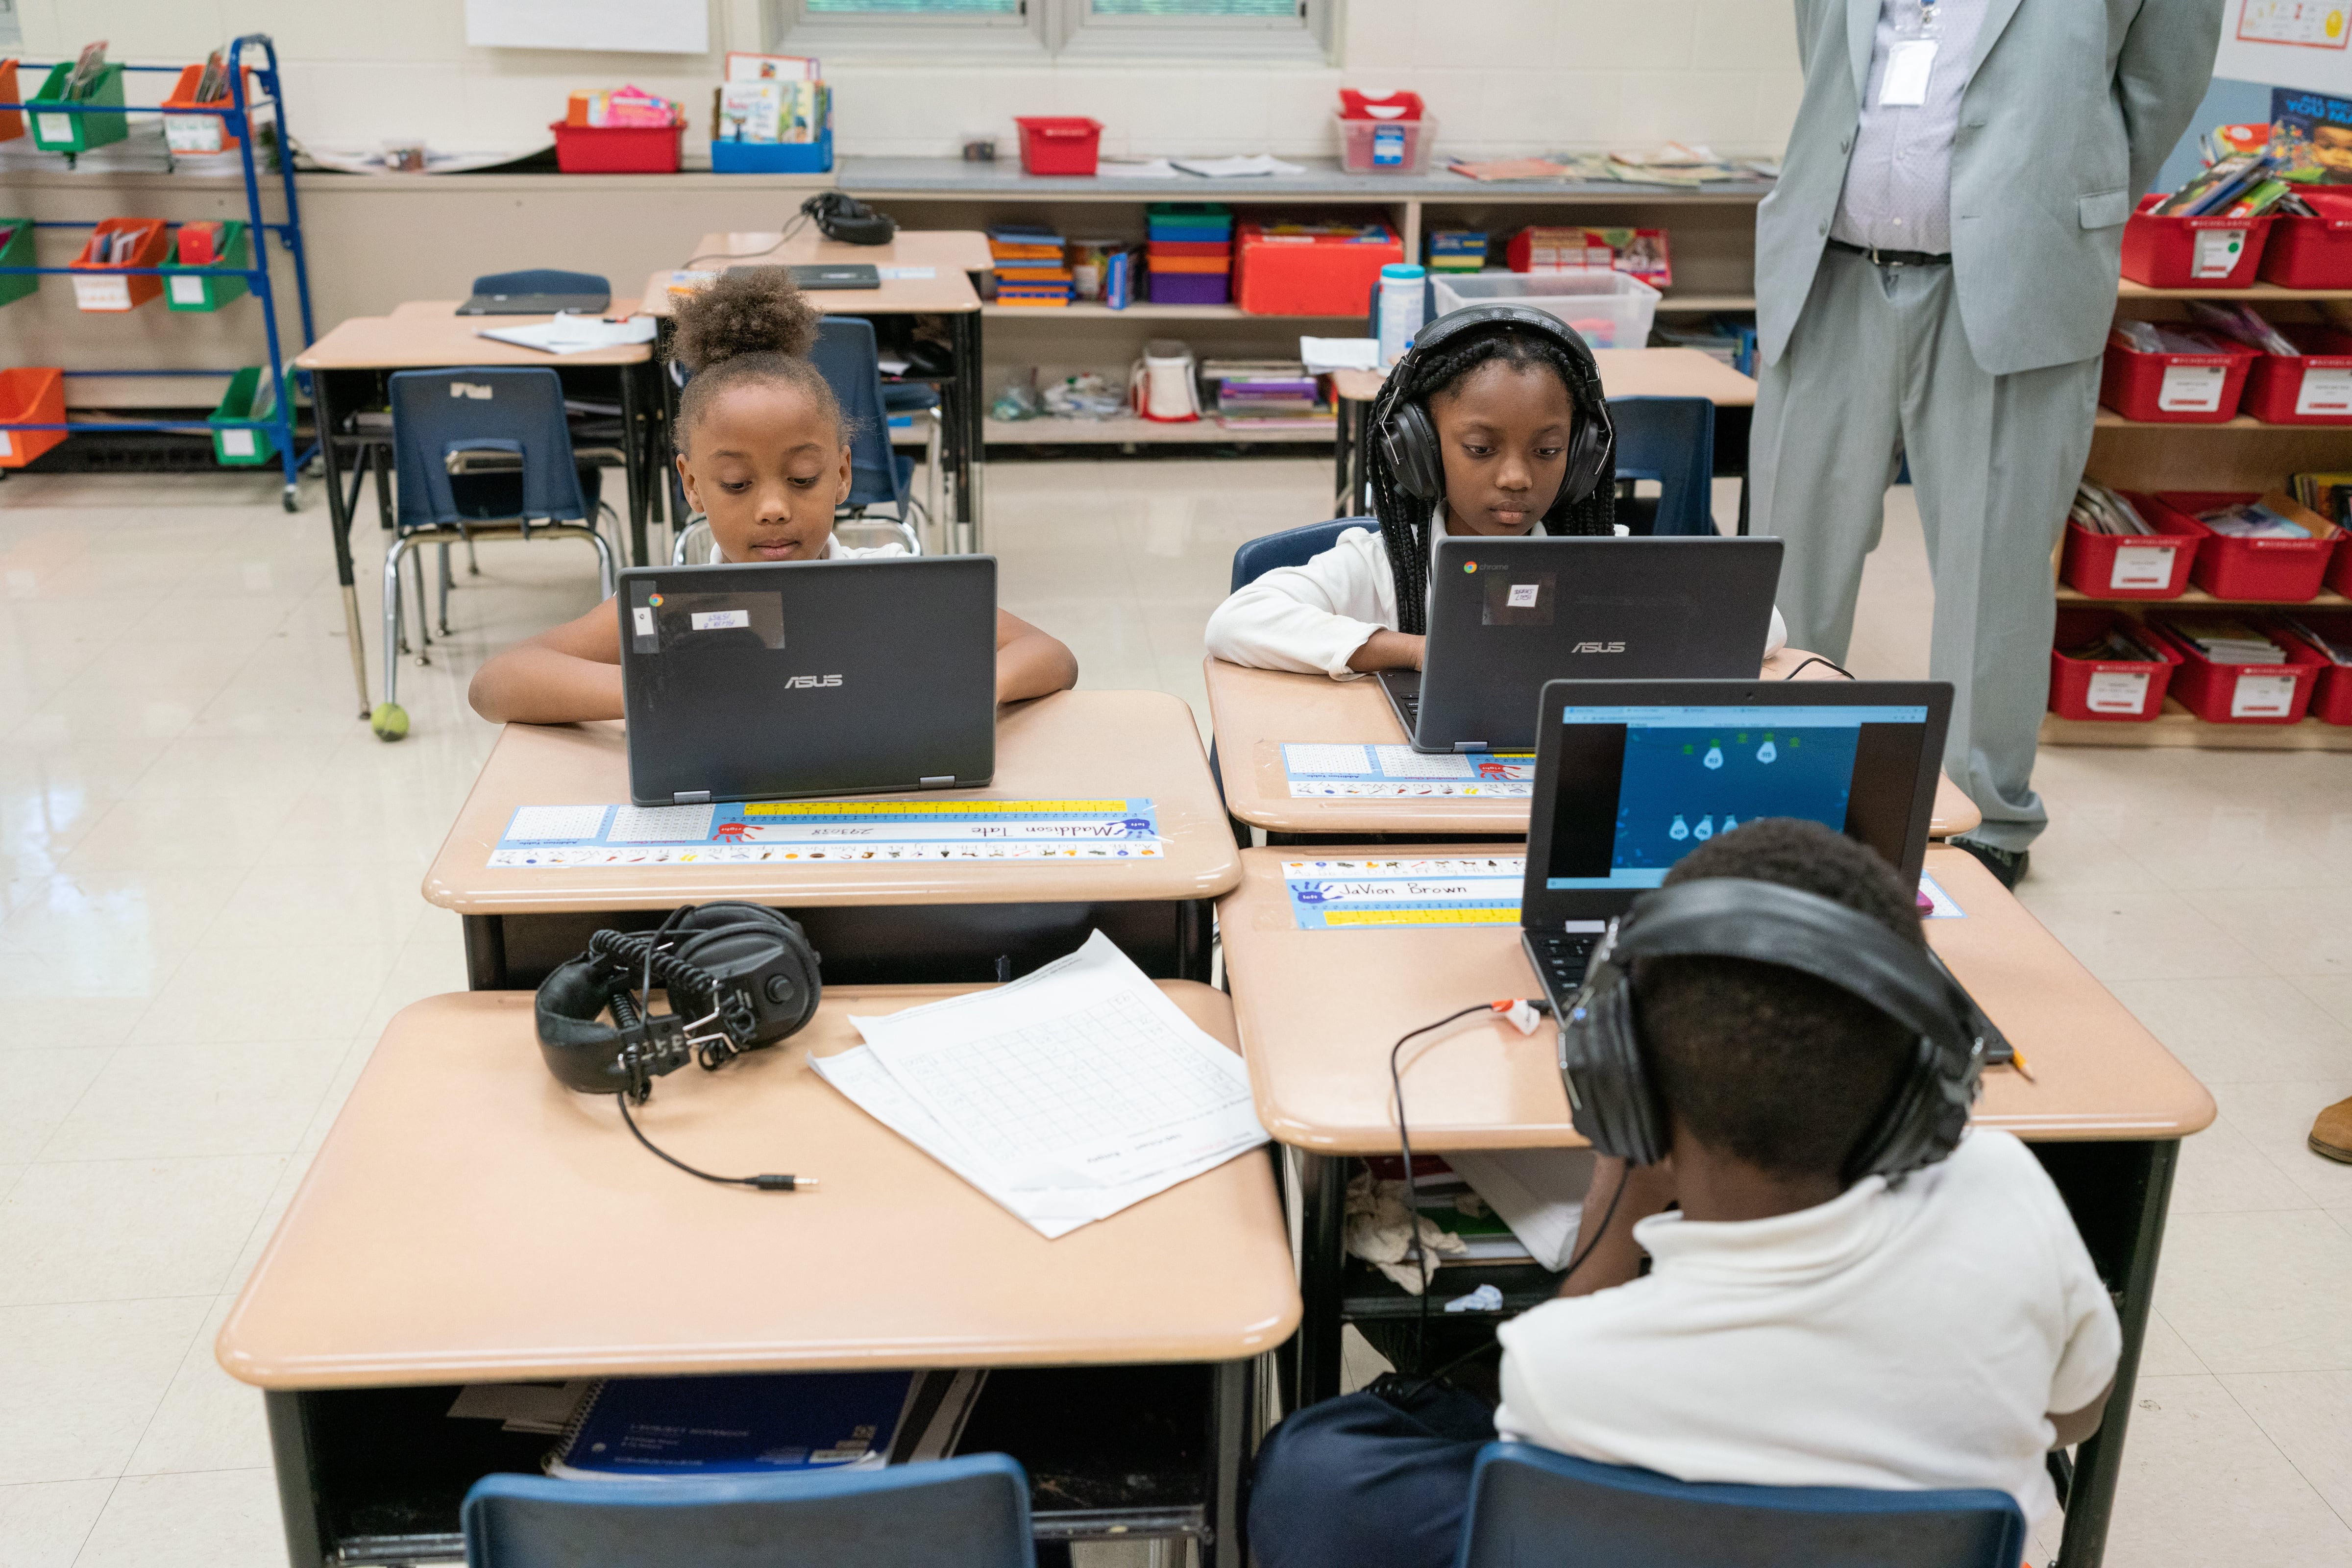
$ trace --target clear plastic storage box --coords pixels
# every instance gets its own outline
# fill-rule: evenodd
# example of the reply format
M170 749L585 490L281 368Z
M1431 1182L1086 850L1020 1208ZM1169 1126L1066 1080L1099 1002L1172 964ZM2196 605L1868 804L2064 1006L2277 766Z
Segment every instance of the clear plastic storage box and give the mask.
M1500 302L1522 303L1555 315L1575 329L1592 348L1645 348L1661 292L1628 274L1596 269L1591 271L1535 274L1492 272L1466 275L1436 275L1430 281L1439 316L1469 305Z

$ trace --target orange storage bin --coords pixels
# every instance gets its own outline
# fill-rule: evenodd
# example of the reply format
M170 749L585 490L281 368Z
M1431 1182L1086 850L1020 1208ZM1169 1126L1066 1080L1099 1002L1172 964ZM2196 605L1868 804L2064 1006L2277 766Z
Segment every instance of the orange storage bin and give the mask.
M1395 232L1384 225L1262 223L1244 220L1236 226L1234 278L1236 304L1248 314L1363 318L1383 266L1406 260L1402 243Z
M2158 532L2149 536L2121 536L2095 532L2068 519L2060 571L2067 584L2094 598L2124 600L2158 600L2178 597L2189 585L2190 570L2203 536L2186 518L2144 495L2119 491Z
M2315 597L2343 532L2283 492L2161 492L2152 499L2200 535L2198 552L2189 571L2192 583L2216 598L2245 602L2301 603ZM2247 501L2259 501L2310 530L2315 536L2305 540L2243 538L2217 534L2196 518L2196 513Z
M2064 650L2082 647L2117 626L2137 628L2138 623L2116 611L2067 607L2057 613L2052 654L2048 710L2067 720L2150 721L2161 711L2168 687L2182 658L2168 640L2141 632L2140 638L2160 658L2151 660L2109 658L2085 658L2072 657Z
M121 267L159 268L165 260L169 247L164 219L110 218L99 223L80 256L68 263L69 268L92 274L72 278L79 308L86 312L108 313L128 311L162 294L161 276L129 276L110 268ZM89 259L104 253L110 235L125 231L135 232L139 237L127 260L110 263Z
M2340 650L2352 650L2352 612L2296 613L2287 631L2291 637L2319 658L2320 662L2308 707L2309 715L2331 725L2352 726L2352 665L2336 662L2320 644L2320 638Z
M2166 197L2150 193L2126 222L2121 247L2121 276L2148 287L2167 289L2207 288L2241 289L2252 285L2274 219L2271 217L2159 216L2149 210Z
M2134 348L2120 331L2112 331L2105 353L2099 402L2130 420L2153 423L2225 423L2237 415L2256 351L2233 343L2209 353L2148 353Z
M2265 616L2153 616L2146 623L2151 631L2170 643L2182 658L2171 685L2172 693L2201 719L2211 723L2290 725L2305 718L2324 658ZM2183 626L2209 626L2231 617L2263 633L2280 645L2285 658L2275 664L2219 664L2207 659L2195 645L2174 630L2174 622Z
M0 59L0 102L20 103L25 101L20 93L17 77L19 60L14 58ZM21 110L0 110L0 142L13 140L23 135L25 130Z
M2352 334L2332 328L2291 324L2277 329L2305 353L2295 355L2258 353L2249 372L2241 404L2242 411L2265 423L2297 425L2352 425Z
M174 110L188 110L199 104L194 95L205 68L199 63L183 68L171 93L163 100L163 124L168 148L175 153L205 154L235 150L241 139L231 132L227 115L214 113L173 113ZM244 71L244 100L249 112L256 99L251 69ZM220 98L204 101L217 107L234 107L234 95L225 91Z
M19 424L62 424L65 418L61 367L18 367L0 370L0 468L21 468L66 439L66 432L58 430L26 430L8 427Z

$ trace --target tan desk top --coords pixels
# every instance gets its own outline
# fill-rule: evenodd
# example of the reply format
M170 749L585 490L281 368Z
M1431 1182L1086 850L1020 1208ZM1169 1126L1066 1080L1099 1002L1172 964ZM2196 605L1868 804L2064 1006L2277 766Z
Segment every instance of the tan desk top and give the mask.
M457 317L457 300L404 302L389 316L352 318L344 321L299 355L294 363L308 370L435 368L457 365L572 367L644 363L651 357L651 343L635 343L559 355L478 336L482 329L542 324L552 316ZM622 298L604 313L618 315L635 310L635 301Z
M1394 1152L1397 1142L1386 1056L1400 1034L1480 998L1530 994L1536 985L1515 925L1319 931L1296 929L1280 866L1309 851L1254 848L1244 855L1244 882L1219 908L1224 956L1260 1120L1276 1139L1322 1153ZM2208 1091L1965 850L1931 846L1925 865L1968 916L1926 922L1932 945L2027 1058L2036 1082L2004 1068L1988 1071L1975 1121L2037 1140L2179 1138L2206 1127L2215 1112ZM1432 1151L1583 1144L1573 1131L1549 1022L1529 1037L1499 1021L1474 1016L1406 1048L1402 1076L1415 1146ZM1462 855L1461 847L1330 848L1320 853L1386 858Z
M885 279L877 289L814 290L811 295L830 313L848 315L968 312L982 306L966 273L992 266L986 237L976 231L902 231L883 246L853 246L827 239L811 226L786 242L777 231L704 234L690 255L705 258L697 269L717 269L734 265L777 265L823 262L871 264L879 267L932 267L936 275L929 279ZM645 310L657 316L669 314L668 270L652 273L644 290Z
M1238 856L1187 703L1160 692L1079 690L1058 693L1000 711L996 774L988 788L863 797L885 800L1151 798L1170 852L1165 859L1114 862L815 862L642 867L604 870L490 868L486 862L518 805L619 803L629 799L625 731L618 721L563 726L507 725L422 885L429 902L467 914L652 909L715 899L747 899L782 906L1176 900L1214 897L1236 885Z
M1442 797L1426 799L1291 798L1281 748L1284 743L1316 742L1405 744L1407 737L1374 679L1339 682L1323 676L1249 668L1213 658L1205 659L1205 675L1228 809L1236 819L1275 832L1306 834L1400 833L1525 835L1529 809L1525 798ZM1930 826L1931 837L1942 838L1971 830L1982 819L1975 805L1948 778L1940 776ZM1764 663L1761 678L1779 679L1810 656L1786 647ZM1831 679L1834 673L1817 664L1796 679Z
M1720 406L1752 406L1756 397L1756 382L1698 350L1684 348L1600 349L1593 351L1606 396L1702 396ZM1342 371L1332 374L1335 395L1342 400L1368 402L1377 395L1386 374L1373 371Z
M846 1015L891 1011L971 988L907 986L830 990L813 1025L782 1047L747 1056L714 1075L690 1068L660 1079L638 1119L654 1141L690 1163L728 1173L787 1170L821 1178L817 1193L782 1194L713 1186L663 1165L628 1136L612 1100L562 1089L540 1061L529 993L475 993L427 998L394 1016L217 1338L219 1363L241 1381L276 1389L733 1371L1235 1360L1269 1350L1289 1335L1301 1312L1282 1211L1264 1154L1246 1154L1111 1217L1050 1242L821 1081L804 1061L858 1043ZM1208 986L1172 981L1162 987L1203 1029L1232 1045L1230 1004Z

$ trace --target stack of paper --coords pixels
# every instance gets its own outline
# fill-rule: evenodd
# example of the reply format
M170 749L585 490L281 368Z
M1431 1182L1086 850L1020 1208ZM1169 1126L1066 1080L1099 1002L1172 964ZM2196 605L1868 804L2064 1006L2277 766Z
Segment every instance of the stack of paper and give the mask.
M1097 931L1077 952L1016 983L880 1017L852 1017L866 1045L811 1062L835 1088L1051 1239L1119 1211L1264 1142L1242 1060L1191 1022L1117 947Z
M2156 531L2127 499L2105 485L2085 479L2078 482L2077 493L2068 513L2071 520L2088 531L2114 536L2148 536Z
M641 342L650 342L654 336L653 318L640 314L618 321L609 321L600 316L561 312L543 323L478 331L480 336L560 355Z

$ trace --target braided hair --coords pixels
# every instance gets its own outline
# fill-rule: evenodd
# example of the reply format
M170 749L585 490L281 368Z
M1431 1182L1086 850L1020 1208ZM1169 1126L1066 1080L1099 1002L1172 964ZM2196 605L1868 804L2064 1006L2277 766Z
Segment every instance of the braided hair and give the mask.
M681 450L714 399L733 384L780 382L798 389L848 437L847 424L830 385L805 355L815 342L821 313L782 267L733 268L679 303L675 311L675 356L694 373L680 395L677 438Z
M1593 363L1545 335L1507 322L1435 344L1428 353L1409 353L1391 374L1371 412L1366 458L1375 512L1393 576L1400 632L1425 634L1433 503L1406 491L1390 466L1378 432L1399 404L1428 401L1484 364L1496 361L1516 369L1537 365L1548 367L1562 378L1577 421L1604 416L1602 390ZM1540 520L1544 532L1554 535L1606 536L1613 534L1614 463L1607 460L1586 499L1570 503L1564 485Z

